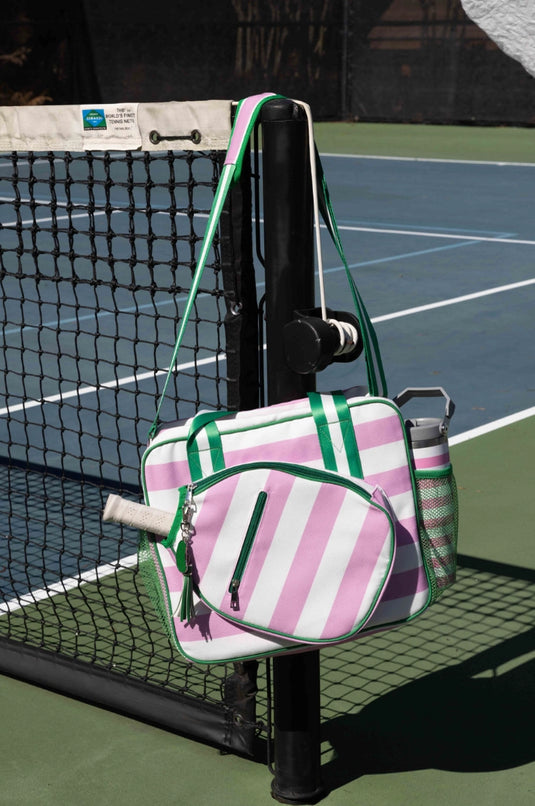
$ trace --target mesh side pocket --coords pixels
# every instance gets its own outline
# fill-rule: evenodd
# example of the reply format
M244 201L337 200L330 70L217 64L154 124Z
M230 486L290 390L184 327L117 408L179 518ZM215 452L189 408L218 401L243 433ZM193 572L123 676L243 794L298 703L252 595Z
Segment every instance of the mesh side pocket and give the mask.
M416 486L420 520L420 539L429 577L432 593L432 603L442 594L444 590L455 582L457 558L458 514L457 489L451 466L442 470L415 472Z
M138 555L138 560L139 568L145 588L155 612L167 636L174 645L175 641L172 628L172 615L166 602L164 593L165 581L158 573L158 561L151 549L151 541L144 530L139 532Z

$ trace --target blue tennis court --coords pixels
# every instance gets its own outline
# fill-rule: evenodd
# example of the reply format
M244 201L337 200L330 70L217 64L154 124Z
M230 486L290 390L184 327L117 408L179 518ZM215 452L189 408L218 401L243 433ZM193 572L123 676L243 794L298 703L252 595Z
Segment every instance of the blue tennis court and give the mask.
M356 644L353 652L324 654L324 765L331 792L325 802L413 803L432 788L438 802L451 803L453 781L458 804L470 806L479 798L506 797L524 776L532 777L533 754L521 746L507 723L506 742L493 732L486 745L470 720L489 704L488 674L496 678L500 719L519 691L530 697L525 668L533 661L528 622L531 571L535 566L530 534L533 507L526 498L509 523L517 468L521 485L525 485L535 403L534 342L535 242L531 219L535 197L533 165L329 155L322 160L348 261L377 330L391 396L408 386L443 385L457 404L451 430L461 489L460 551L471 559L460 578L458 598L432 610L423 625L394 632L389 641ZM30 319L32 305L23 331L7 328L5 336L16 345L37 343L48 356L62 347L66 378L85 373L83 388L67 384L60 389L50 379L19 381L28 401L24 408L29 430L57 426L55 408L83 396L87 413L71 411L72 428L78 427L91 468L104 467L111 440L106 441L107 395L120 397L126 415L137 404L143 428L152 421L155 384L153 372L137 382L147 385L147 396L135 402L131 394L133 353L116 356L101 365L99 378L90 376L95 356L94 321L99 318L102 356L111 350L115 333L127 333L133 321L130 296L118 290L113 301L119 313L111 315L109 290L98 289L95 296L73 294L57 317L54 298L44 303L41 323ZM165 766L178 755L188 769L181 791L215 804L226 797L234 804L271 803L265 769L238 758L217 758L211 749L76 703L69 705L57 698L59 716L78 709L83 734L72 738L76 745L105 740L121 762L109 785L99 773L99 753L94 750L87 756L81 778L93 782L101 802L140 802L147 794L144 781L135 792L131 783L146 752L155 751L149 779L152 793L159 786L164 801L177 793ZM434 683L447 683L447 708L465 708L462 729L482 750L471 755L467 743L451 728L443 735L461 743L465 766L444 739L435 753L421 744L395 767L366 755L361 777L347 743L388 716L392 700L395 716L388 740L418 713L413 738L426 721L417 699L434 697ZM85 523L76 519L80 503L72 499L72 551L58 553L52 520L41 552L48 576L35 578L35 589L63 593L71 572L93 580L91 563L81 564L76 542ZM346 309L348 297L342 267L324 235L328 304L335 309ZM360 362L333 366L318 377L318 388L344 388L363 380ZM127 560L135 552L135 536L118 546L105 529L99 553L103 577L120 555ZM141 364L149 364L154 352L154 302L146 295L146 333L136 348ZM121 456L129 482L136 484L140 452L131 440ZM208 368L225 359L223 345L209 333L201 358ZM67 347L74 337L73 311L86 317L87 331L77 340L78 362ZM22 544L13 565L21 570L16 596L23 596L29 546ZM26 728L9 719L13 747L24 747L31 757ZM51 694L32 690L36 724L53 712L39 700ZM201 787L208 763L225 786L224 795L209 783ZM53 777L58 754L39 756L39 770ZM180 312L186 297L162 295L157 304ZM92 530L87 532L87 558L102 535L94 513ZM60 331L60 340L43 345L42 322ZM64 775L51 786L57 803L71 778ZM13 697L24 699L25 686L8 681ZM212 295L208 291L198 300L207 317ZM166 369L169 346L158 352L158 367ZM98 514L100 501L89 501L88 492L82 505ZM127 236L129 223L119 215L116 230ZM526 786L517 785L517 802L524 806ZM165 324L167 341L172 341L173 316ZM38 772L27 784L35 794ZM134 749L130 761L123 750L126 745ZM501 461L509 468L507 476L498 469ZM260 293L264 282L259 270L257 278ZM477 564L490 557L495 566ZM45 491L36 487L36 502ZM491 431L483 440L470 438ZM477 601L471 586L478 585Z
M452 437L534 408L535 383L535 317L535 246L531 213L535 199L533 165L325 155L324 167L348 262L377 329L391 396L408 386L444 386L457 406L451 429ZM133 362L150 365L155 340L154 311L183 306L187 296L160 292L156 300L136 298L135 313L143 313L144 340L136 342L131 300L124 287L114 292L106 285L92 287L91 294L81 295L65 284L60 308L55 298L39 300L40 321L33 323L31 317L36 308L31 278L18 282L22 299L6 303L27 308L24 328L6 326L3 338L17 350L36 344L60 370L46 375L39 366L19 377L21 394L27 401L5 410L24 409L25 419L11 432L14 440L38 436L44 420L48 428L60 430L59 414L73 430L79 429L85 466L98 468L107 477L107 449L115 461L113 438L116 420L107 416L108 400L116 397L127 418L133 385L154 389L154 372L132 375ZM162 191L152 196L150 223L143 213L114 213L114 232L127 243L130 229L144 235L169 221L168 201ZM323 232L328 304L335 309L347 307L347 289L344 270ZM318 388L346 388L364 380L361 363L335 364L318 377ZM210 346L195 357L207 366L224 362L224 347L209 329L201 342ZM136 485L140 456L133 441L127 442L122 457L130 483ZM54 538L48 542L47 584L59 569ZM154 415L152 395L141 397L140 418L147 428ZM84 230L88 225L87 214L80 213L77 222L83 243L75 245L79 253L92 249ZM212 299L209 293L199 294L198 311L209 322ZM82 199L58 197L59 218L73 219L66 205ZM181 210L175 215L178 231L187 236L188 216ZM62 573L74 573L78 562L74 550L70 564L64 556ZM129 347L119 356L113 355L117 332ZM159 349L160 375L166 370L170 350ZM83 397L83 409L65 409L66 400ZM59 270L51 257L39 266L42 273ZM101 361L96 375L94 335L97 331ZM155 255L163 273L169 273L166 254ZM173 341L174 319L167 319L166 343ZM179 364L178 381L187 386L192 380ZM103 564L114 559L116 549L110 541L110 552L102 557ZM37 224L50 218L46 207L36 215ZM64 234L64 253L75 247ZM123 546L123 556L130 556L134 546ZM263 277L258 271L258 291L262 293ZM120 248L114 265L121 270ZM209 208L209 195L205 190L204 209ZM81 387L73 383L80 375L84 381ZM126 254L122 271L129 271ZM83 322L83 334L74 331ZM14 227L10 238L19 237ZM64 378L58 389L57 376Z
M377 328L391 395L408 386L444 385L457 405L450 433L457 434L533 407L535 399L535 316L535 241L531 211L535 202L534 167L503 164L332 156L324 158L325 169L350 266ZM343 273L331 259L329 283L332 307L345 304ZM356 367L347 364L339 383L348 386Z

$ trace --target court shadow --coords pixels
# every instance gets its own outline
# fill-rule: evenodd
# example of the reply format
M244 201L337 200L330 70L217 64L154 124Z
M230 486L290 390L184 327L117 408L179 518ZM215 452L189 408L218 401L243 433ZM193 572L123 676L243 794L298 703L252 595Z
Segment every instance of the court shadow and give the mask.
M399 688L379 698L356 714L336 718L323 725L323 739L329 742L334 751L334 758L321 768L325 784L331 791L365 774L378 774L432 768L457 772L470 771L484 772L515 767L533 761L535 757L535 734L533 730L535 715L535 658L523 661L524 656L535 650L535 628L478 654L457 666L438 671ZM500 673L498 669L506 664L509 668Z

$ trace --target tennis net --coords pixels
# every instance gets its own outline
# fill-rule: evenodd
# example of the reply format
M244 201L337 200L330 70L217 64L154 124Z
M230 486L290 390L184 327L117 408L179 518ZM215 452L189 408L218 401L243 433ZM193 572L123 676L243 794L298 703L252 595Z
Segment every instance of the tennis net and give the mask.
M3 340L0 355L0 474L3 492L0 502L0 669L77 693L76 677L98 679L99 699L124 710L125 693L113 700L117 680L135 687L137 701L143 686L149 700L137 712L155 720L154 691L181 698L181 713L188 715L191 701L201 701L204 717L169 717L173 707L166 700L162 723L246 752L257 721L234 720L234 709L221 693L235 688L241 670L223 667L202 670L180 659L155 619L137 572L136 534L101 522L101 512L110 490L139 497L138 467L174 343L176 327L191 279L230 132L232 103L215 102L0 109L0 270ZM246 171L227 204L181 352L182 361L162 417L167 420L188 417L200 408L237 408L256 404L256 306L251 251L250 177ZM248 349L251 369L239 371Z

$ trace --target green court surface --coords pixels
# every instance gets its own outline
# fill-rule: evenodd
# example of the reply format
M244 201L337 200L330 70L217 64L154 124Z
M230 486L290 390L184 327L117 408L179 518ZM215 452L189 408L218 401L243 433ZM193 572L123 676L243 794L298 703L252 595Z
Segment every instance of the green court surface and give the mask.
M321 652L322 702L322 772L328 806L426 806L430 803L460 806L526 806L535 802L534 678L535 648L533 621L535 590L534 505L531 463L535 419L534 415L452 446L452 454L460 500L460 565L457 584L424 615L401 629ZM0 805L134 806L201 803L207 806L247 806L273 803L270 792L271 775L266 764L220 753L216 749L117 714L7 677L0 677L0 706L2 715ZM534 162L533 130L361 124L316 124L319 151L384 156L524 162ZM524 386L534 388L532 379L523 379Z
M535 129L508 127L418 125L363 123L320 123L315 124L315 136L320 153L356 154L401 157L517 162L535 163Z
M532 440L535 418L528 419L453 447L452 454L459 488L461 513L460 536L461 564L457 586L415 623L388 634L322 652L322 772L328 792L323 803L416 806L430 802L471 806L478 804L529 806L535 793L535 748L533 742L533 674L535 658L532 619L534 602L535 556L532 539L531 480L521 457ZM232 804L236 806L271 803L269 770L262 764L239 758L110 712L5 677L0 679L2 781L0 785L0 804L125 804Z

